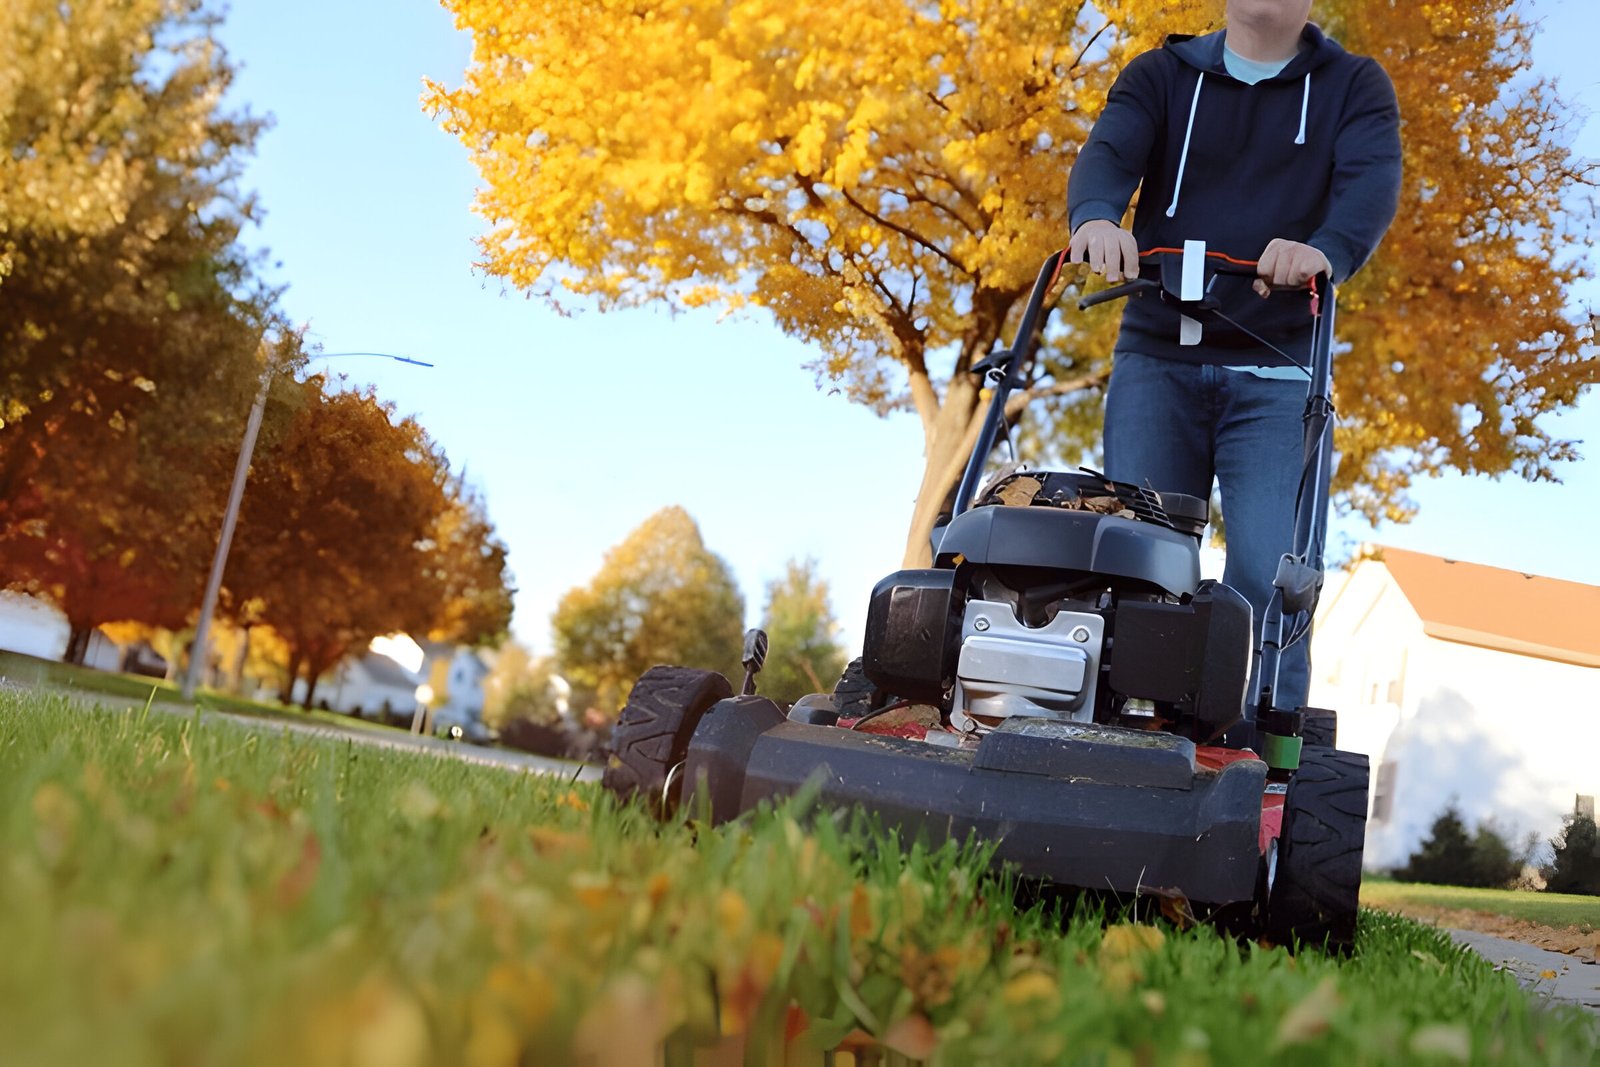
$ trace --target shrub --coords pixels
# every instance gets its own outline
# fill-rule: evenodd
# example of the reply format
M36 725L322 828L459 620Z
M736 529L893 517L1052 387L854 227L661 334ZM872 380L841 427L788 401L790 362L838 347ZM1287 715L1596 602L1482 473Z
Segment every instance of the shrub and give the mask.
M1587 815L1575 814L1567 817L1561 833L1551 841L1555 859L1545 871L1547 892L1600 895L1600 843L1595 820Z
M1505 888L1519 877L1529 849L1518 850L1491 820L1484 821L1470 834L1456 805L1452 802L1435 820L1428 836L1393 877L1401 881L1483 888Z

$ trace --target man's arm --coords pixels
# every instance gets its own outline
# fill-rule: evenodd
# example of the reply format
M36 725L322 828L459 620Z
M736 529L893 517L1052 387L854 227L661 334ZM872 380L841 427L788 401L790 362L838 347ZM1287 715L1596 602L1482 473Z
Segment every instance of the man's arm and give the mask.
M1069 224L1072 234L1070 261L1086 263L1113 282L1138 274L1137 243L1119 224L1142 178L1161 125L1166 93L1161 85L1162 61L1159 53L1149 52L1135 58L1119 75L1108 94L1106 105L1079 153L1069 176L1068 202Z
M1347 115L1337 134L1328 213L1321 227L1305 242L1326 256L1334 282L1343 282L1364 264L1378 245L1396 215L1401 185L1402 161L1398 106L1392 82L1377 62L1369 59L1352 86Z

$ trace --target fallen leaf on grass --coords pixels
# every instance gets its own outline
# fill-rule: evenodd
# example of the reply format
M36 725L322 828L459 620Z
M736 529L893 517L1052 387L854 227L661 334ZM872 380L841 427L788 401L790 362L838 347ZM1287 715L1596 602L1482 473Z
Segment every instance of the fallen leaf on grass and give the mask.
M920 1013L914 1013L892 1022L882 1039L882 1043L886 1048L914 1060L926 1060L932 1057L938 1046L937 1034L931 1022Z
M1470 1032L1465 1025L1433 1024L1421 1028L1414 1033L1409 1044L1411 1052L1417 1055L1430 1055L1441 1056L1463 1063L1469 1062L1472 1055L1472 1041Z
M353 1067L417 1067L428 1062L431 1053L428 1026L423 1010L414 998L394 984L385 980L368 980L358 987L347 1003L343 1017L346 1041L343 1056L338 1062Z
M406 786L398 800L399 811L406 820L413 823L420 823L433 818L439 814L442 807L440 800L428 787L420 782L413 781Z
M276 893L278 903L286 909L295 907L315 883L322 856L320 841L315 834L307 834L302 843L300 856L293 867L277 882Z
M1040 971L1028 971L1007 982L1002 991L1002 997L1007 1004L1017 1005L1036 1000L1054 1000L1058 991L1058 983L1055 978Z
M1328 1032L1334 1015L1344 1002L1338 992L1336 979L1330 976L1325 978L1303 999L1288 1010L1281 1020L1274 1039L1274 1048L1280 1048L1312 1040Z
M655 1062L657 1050L671 1028L667 1008L658 992L638 976L625 976L611 983L590 1006L577 1026L573 1046L578 1058L600 1067L627 1067Z

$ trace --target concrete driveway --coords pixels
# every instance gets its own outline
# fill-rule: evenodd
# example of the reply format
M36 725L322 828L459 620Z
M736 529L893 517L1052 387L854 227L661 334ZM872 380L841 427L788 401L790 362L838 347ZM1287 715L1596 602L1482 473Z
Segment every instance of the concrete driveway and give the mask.
M1454 942L1468 947L1500 968L1510 972L1532 996L1550 1001L1576 1004L1600 1015L1600 965L1592 955L1588 958L1554 952L1520 942L1473 931L1448 930Z

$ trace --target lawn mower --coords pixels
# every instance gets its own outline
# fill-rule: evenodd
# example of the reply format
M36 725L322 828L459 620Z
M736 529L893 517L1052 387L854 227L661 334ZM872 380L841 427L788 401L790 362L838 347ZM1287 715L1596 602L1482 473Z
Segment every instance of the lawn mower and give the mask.
M1275 694L1280 650L1306 636L1322 580L1321 560L1331 462L1333 289L1314 281L1305 296L1315 323L1309 360L1282 357L1306 369L1305 453L1292 550L1279 563L1273 596L1257 632L1250 604L1230 586L1201 578L1199 547L1209 519L1208 501L1079 471L1003 469L981 485L992 451L1008 433L1006 399L1024 383L1067 252L1045 261L1012 344L975 367L992 396L950 512L933 533L933 566L889 574L872 592L861 656L831 693L803 697L790 708L754 693L767 639L757 630L747 636L741 694L719 673L682 667L657 666L640 677L620 715L604 784L622 797L640 795L662 813L687 803L719 823L807 787L824 807L861 806L907 838L983 838L1020 877L1063 887L1180 900L1195 913L1246 915L1248 931L1285 945L1300 941L1348 951L1354 941L1367 803L1367 757L1335 749L1333 712L1280 706ZM1219 275L1255 273L1252 266L1189 244L1144 256L1141 277L1082 297L1079 309L1122 298L1159 299L1177 306L1186 338L1230 320L1211 290Z

